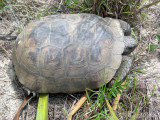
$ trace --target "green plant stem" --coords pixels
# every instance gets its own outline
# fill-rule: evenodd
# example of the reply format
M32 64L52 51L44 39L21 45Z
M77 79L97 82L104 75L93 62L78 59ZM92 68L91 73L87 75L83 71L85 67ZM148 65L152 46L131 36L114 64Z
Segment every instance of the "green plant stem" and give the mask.
M37 113L36 120L48 120L48 102L49 94L40 94L39 98L38 105Z

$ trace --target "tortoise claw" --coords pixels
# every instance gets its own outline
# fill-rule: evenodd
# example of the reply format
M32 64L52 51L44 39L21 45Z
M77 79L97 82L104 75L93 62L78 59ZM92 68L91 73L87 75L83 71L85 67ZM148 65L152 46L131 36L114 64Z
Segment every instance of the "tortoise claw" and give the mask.
M32 93L34 98L36 96L36 92L33 91Z
M23 87L23 89L27 92L27 96L28 95L32 94L34 98L36 96L36 92L32 91L27 88Z
M27 95L30 95L31 91L27 88L23 87L23 88L27 93Z
M27 90L27 95L30 95L31 91L29 90Z

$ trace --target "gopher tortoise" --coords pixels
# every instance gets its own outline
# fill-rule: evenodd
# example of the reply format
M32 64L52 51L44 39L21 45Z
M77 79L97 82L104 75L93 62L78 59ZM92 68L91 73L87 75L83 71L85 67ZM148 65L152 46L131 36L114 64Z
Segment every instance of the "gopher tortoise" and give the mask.
M102 84L102 78L104 78L104 82L103 85L107 83L114 77L117 72L123 70L118 68L124 68L122 77L126 76L130 68L133 57L129 54L136 49L137 43L135 39L130 36L131 32L130 27L126 22L120 20L109 18L103 18L96 15L83 13L85 14L65 14L55 15L47 17L43 17L32 22L28 24L26 28L23 31L17 38L15 46L13 50L13 62L15 69L16 74L20 82L24 87L32 92L41 93L71 93L85 91L86 88L93 89L99 88Z

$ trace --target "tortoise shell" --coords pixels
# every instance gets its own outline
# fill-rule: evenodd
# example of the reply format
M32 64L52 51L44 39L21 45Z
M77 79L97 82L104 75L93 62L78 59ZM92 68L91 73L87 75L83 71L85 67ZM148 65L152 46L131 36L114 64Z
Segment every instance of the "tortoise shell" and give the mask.
M40 93L71 93L83 91L87 88L94 89L102 86L102 80L104 84L109 82L115 74L121 63L122 58L122 54L124 50L123 32L120 26L119 22L112 20L112 22L108 21L98 16L90 14L64 14L62 15L56 15L48 17L44 17L34 21L29 24L17 38L15 46L13 52L13 61L15 68L16 73L19 80L22 85L27 88L33 91Z

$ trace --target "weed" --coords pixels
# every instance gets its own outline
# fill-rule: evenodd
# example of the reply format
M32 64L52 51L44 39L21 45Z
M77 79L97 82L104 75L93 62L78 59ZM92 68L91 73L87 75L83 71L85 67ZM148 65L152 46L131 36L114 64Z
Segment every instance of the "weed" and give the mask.
M157 38L159 45L160 43L160 35L158 33Z
M149 48L150 52L151 51L155 49L158 48L158 45L150 45ZM148 49L147 50L148 52Z
M109 102L110 100L111 102L113 98L117 97L117 94L121 94L121 90L124 90L124 87L128 86L126 85L127 84L123 85L122 86L123 81L119 81L119 76L121 75L119 75L116 80L115 82L110 85L109 84L109 88L106 84L105 86L104 83L105 78L103 78L101 83L102 85L99 89L98 91L93 90L89 89L86 89L86 93L88 98L88 102L90 107L77 118L75 119L77 120L81 118L83 116L90 110L92 111L90 115L89 115L87 119L92 119L94 120L108 118L109 120L113 118L112 117L115 119L118 119L116 115L116 114L111 107L110 103ZM88 92L92 92L92 95L89 96ZM125 79L128 80L132 80L130 79ZM95 98L97 99L94 99Z
M134 28L131 28L131 34L133 35L137 42L138 42L138 38L134 31Z
M138 109L140 104L141 98L140 98L138 102L137 107L136 105L134 112L136 113L132 116L131 120L135 120L139 112L139 110Z
M140 3L145 2L147 1L133 0L93 0L84 0L83 4L81 0L76 0L70 1L72 0L66 0L65 3L66 3L68 7L76 9L75 10L74 12L88 12L99 15L103 17L110 16L108 17L123 18L128 19L132 17L133 17L133 15L136 10L138 11L139 6L140 8ZM77 10L78 8L78 11Z
M4 6L0 7L0 10L3 11L7 8L14 7L25 7L25 5L2 5Z
M0 7L4 7L5 5L4 1L2 0L0 0Z
M160 35L157 35L157 39L158 43L157 45L155 44L150 44L148 49L146 49L146 51L150 51L154 50L158 48L158 44L160 43Z
M76 10L73 10L73 13L89 12L91 10L91 7L90 4L89 5L90 1L89 0L84 0L84 3L83 4L81 0L74 0L71 2L71 0L66 0L66 2L65 2L67 4L68 7ZM76 8L76 9L75 9Z

